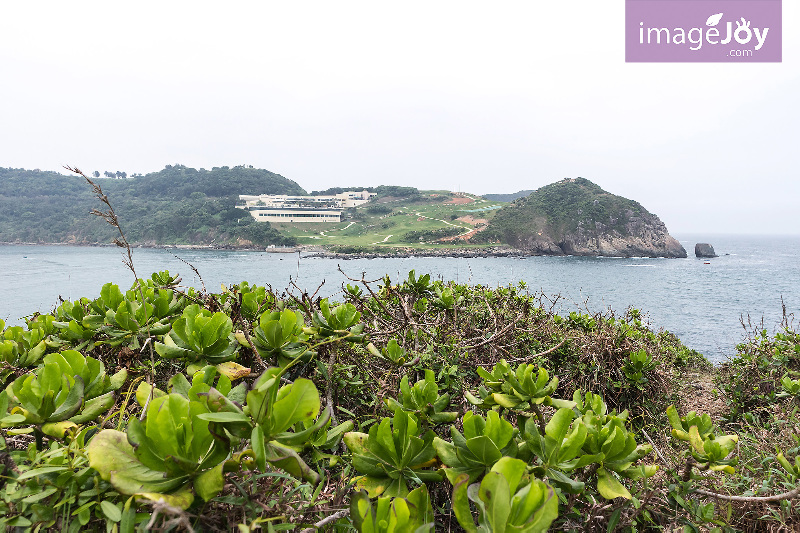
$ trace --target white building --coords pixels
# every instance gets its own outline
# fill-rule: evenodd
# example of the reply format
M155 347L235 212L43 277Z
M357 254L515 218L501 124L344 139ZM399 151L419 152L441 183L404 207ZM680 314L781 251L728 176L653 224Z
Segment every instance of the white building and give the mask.
M366 203L375 194L365 190L358 192L346 192L333 195L305 196L271 195L239 195L242 204L235 206L249 212L257 221L274 222L340 222L343 210Z

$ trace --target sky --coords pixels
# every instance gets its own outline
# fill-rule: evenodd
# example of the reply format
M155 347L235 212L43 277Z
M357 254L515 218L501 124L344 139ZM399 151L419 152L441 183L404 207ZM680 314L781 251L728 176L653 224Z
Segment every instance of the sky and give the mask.
M0 166L57 170L68 164L89 171L153 172L176 162L196 169L245 164L279 173L310 191L331 187L390 184L485 194L535 189L566 177L586 177L610 192L636 200L664 221L671 233L800 234L798 160L800 133L799 1L783 1L783 63L625 63L623 0L517 1L266 1L224 2L2 2L0 12Z

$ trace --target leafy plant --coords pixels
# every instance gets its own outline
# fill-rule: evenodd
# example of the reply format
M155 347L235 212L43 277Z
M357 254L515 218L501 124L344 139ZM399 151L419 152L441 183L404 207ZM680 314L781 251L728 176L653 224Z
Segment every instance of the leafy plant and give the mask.
M791 379L788 375L784 375L781 379L781 385L783 390L776 396L780 397L796 397L800 396L800 379Z
M738 442L738 435L715 436L715 427L707 413L699 417L693 410L684 417L679 416L673 405L667 409L667 415L672 428L672 436L678 440L688 442L690 446L689 452L697 467L702 470L722 471L730 474L734 473L734 467L738 462L738 457L729 457Z
M646 374L650 372L655 368L656 364L652 356L644 350L639 350L634 352L630 353L622 368L624 374L628 380L637 385L647 382Z
M10 405L10 413L0 420L1 427L32 426L46 435L61 438L68 429L93 420L107 411L114 403L114 391L124 383L128 372L124 369L113 376L107 376L102 362L90 357L85 357L76 351L68 350L61 353L48 354L45 358L45 363L34 372L19 377L6 389L7 401L0 400L0 412L5 413ZM32 432L33 427L14 431L20 433Z
M597 473L597 491L606 499L621 497L631 500L631 494L612 473L632 479L654 476L658 467L654 465L644 465L632 466L635 462L652 452L652 445L637 445L634 435L627 430L626 423L629 414L626 410L621 413L608 412L607 407L599 396L586 394L586 398L581 398L581 391L576 391L573 397L579 412L583 412L582 421L588 431L582 449L585 454L598 456L594 462L598 464Z
M378 497L374 506L365 490L355 492L351 498L351 515L354 527L361 533L425 533L433 530L434 513L426 486L422 485L408 493L407 497Z
M280 367L284 367L296 358L302 355L305 361L317 353L309 349L308 341L311 337L303 332L305 324L301 315L287 309L281 311L264 312L260 315L258 324L254 330L253 342L260 356L275 361ZM248 345L247 340L237 336L241 344Z
M526 465L524 461L509 457L503 457L492 468L480 484L474 483L469 486L469 475L463 474L457 478L453 493L453 511L460 525L469 533L497 533L514 532L535 533L547 531L550 525L558 517L558 499L553 489L545 483L537 479L526 479ZM470 501L474 503L478 512L478 520L476 525L469 505Z
M404 292L408 292L420 296L424 295L430 292L431 288L431 278L430 274L425 274L418 277L416 275L415 270L409 271L407 278L399 289Z
M185 308L181 317L174 322L171 330L164 338L164 342L155 342L155 350L160 356L169 359L181 358L195 364L195 368L202 368L204 362L216 364L234 359L238 344L232 333L233 328L231 319L222 312L212 313L208 310L202 309L195 303Z
M176 393L150 398L145 420L130 418L126 432L104 429L90 441L87 448L90 466L96 470L104 480L109 481L121 494L143 494L151 500L163 499L171 505L186 509L194 500L194 493L208 501L223 489L223 463L230 453L230 445L227 439L214 435L209 429L209 422L198 416L209 411L202 402L188 399Z
M421 483L431 481L440 481L443 477L439 471L426 469L436 464L436 451L432 444L435 434L430 429L420 437L420 426L415 416L402 410L397 409L392 419L384 418L377 424L371 426L368 434L357 432L349 432L344 435L344 442L352 454L352 466L363 475L356 480L356 487L367 491L370 497L382 495L405 497L408 493L408 482Z
M547 477L552 484L567 492L580 494L584 489L584 483L566 475L583 467L601 461L605 457L601 454L586 454L583 449L588 432L581 418L576 418L573 410L561 407L546 424L544 434L540 433L537 423L531 418L525 419L522 436L526 446L522 451L533 454L540 462L533 470L534 474L542 478Z
M86 428L75 434L69 436L67 446L53 440L45 450L37 451L33 445L26 451L11 452L20 468L7 479L0 489L0 528L28 528L32 530L50 528L71 531L83 530L92 520L107 523L110 527L121 520L123 507L118 494L109 483L100 480L88 465L85 443L91 428Z
M0 359L5 367L0 372L0 376L5 380L16 369L28 368L37 365L48 349L49 335L44 327L36 327L45 322L33 322L34 327L26 331L22 327L13 326L4 330L0 339ZM4 326L4 322L0 319L0 331ZM52 317L50 323L53 324Z
M378 350L372 343L368 343L367 346L368 351L375 356L390 361L398 366L408 366L419 359L415 358L409 362L408 352L394 339L391 339L382 350Z
M364 325L359 323L362 314L351 303L345 303L335 307L331 308L327 299L323 299L319 305L319 311L315 311L312 316L312 323L316 334L323 338L332 337L339 337L348 342L361 342L365 338L363 334Z
M440 460L448 467L442 470L453 485L462 474L468 474L470 483L475 481L489 471L494 464L505 456L513 457L517 455L517 445L513 438L515 431L511 423L500 417L496 411L488 411L486 419L469 411L462 418L464 433L460 433L455 426L451 426L450 431L452 443L436 437L432 443Z
M388 408L393 411L400 409L414 414L419 421L427 425L435 425L454 422L458 416L458 412L448 412L442 411L450 405L450 393L439 394L434 371L425 368L425 379L418 381L410 388L408 376L403 377L400 384L400 389L397 400L388 397L385 401Z
M486 386L479 389L479 398L466 391L465 395L471 404L487 408L494 408L501 407L521 411L529 409L538 410L539 405L570 408L574 406L574 402L552 398L559 382L556 375L551 379L547 371L534 365L520 364L513 373L505 359L496 364L491 373L480 367L476 370Z
M452 288L448 287L443 288L435 287L434 290L435 297L431 301L432 305L440 309L447 310L452 310L463 302L463 296L455 296Z
M255 382L246 396L246 402L243 409L215 389L210 388L204 394L206 403L212 412L198 416L202 419L215 423L237 437L249 437L250 447L239 458L252 457L263 472L268 462L288 472L295 477L317 484L321 477L303 461L294 448L302 449L312 438L319 429L324 427L330 418L330 409L326 409L318 420L321 405L318 391L310 380L300 377L292 383L282 385L281 378L286 369L268 368ZM300 423L304 429L296 432L291 429Z

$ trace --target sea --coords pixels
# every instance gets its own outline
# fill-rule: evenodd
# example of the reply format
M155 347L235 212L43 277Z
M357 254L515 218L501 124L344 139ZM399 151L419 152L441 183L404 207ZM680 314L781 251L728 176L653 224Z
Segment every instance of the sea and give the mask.
M462 258L416 257L342 260L317 257L302 253L134 248L134 265L140 278L165 269L181 275L183 284L218 292L222 286L246 281L282 291L290 287L337 300L348 277L375 280L388 274L393 280L403 280L412 268L418 274L429 273L435 278L492 287L525 284L530 293L542 292L552 298L559 294L559 312L582 311L623 313L630 305L640 310L653 330L667 330L677 335L686 345L700 352L713 362L721 363L734 355L749 326L778 332L784 312L800 318L800 236L714 235L676 235L689 254L687 259L575 257L498 257ZM96 298L105 282L114 282L124 289L133 284L133 275L122 262L121 248L56 245L1 245L0 250L0 318L8 325L23 325L25 316L51 311L61 299ZM701 259L693 257L696 242L711 242L719 258Z

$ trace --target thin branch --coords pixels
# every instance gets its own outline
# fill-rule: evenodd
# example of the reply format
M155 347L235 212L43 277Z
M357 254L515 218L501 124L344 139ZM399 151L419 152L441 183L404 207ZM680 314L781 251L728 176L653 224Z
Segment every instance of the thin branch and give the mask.
M497 338L504 334L513 327L515 326L516 321L523 317L520 314L516 319L511 322L501 330L497 332L493 335L487 339L477 344L473 345L464 346L463 349L474 349L485 345L492 342Z
M664 465L668 465L669 464L659 449L644 429L645 428L642 428L642 432L645 437L647 440L651 445L664 464Z
M566 337L561 340L558 344L542 352L537 353L533 355L526 356L509 360L509 362L514 362L547 355L553 352L559 348L565 343L568 338Z
M757 496L731 496L708 491L701 489L695 489L695 493L726 501L749 502L760 502L764 503L769 502L774 502L792 499L800 495L800 486L792 490L781 494L770 496L765 496L761 497Z
M193 271L200 281L203 289L203 293L207 293L203 279L197 268L192 264L180 257L175 254L172 254L175 258L181 261L187 265Z
M313 527L307 528L301 531L300 533L314 533L318 529L326 525L342 518L346 516L350 513L350 509L346 509L337 512L321 520L313 525Z

